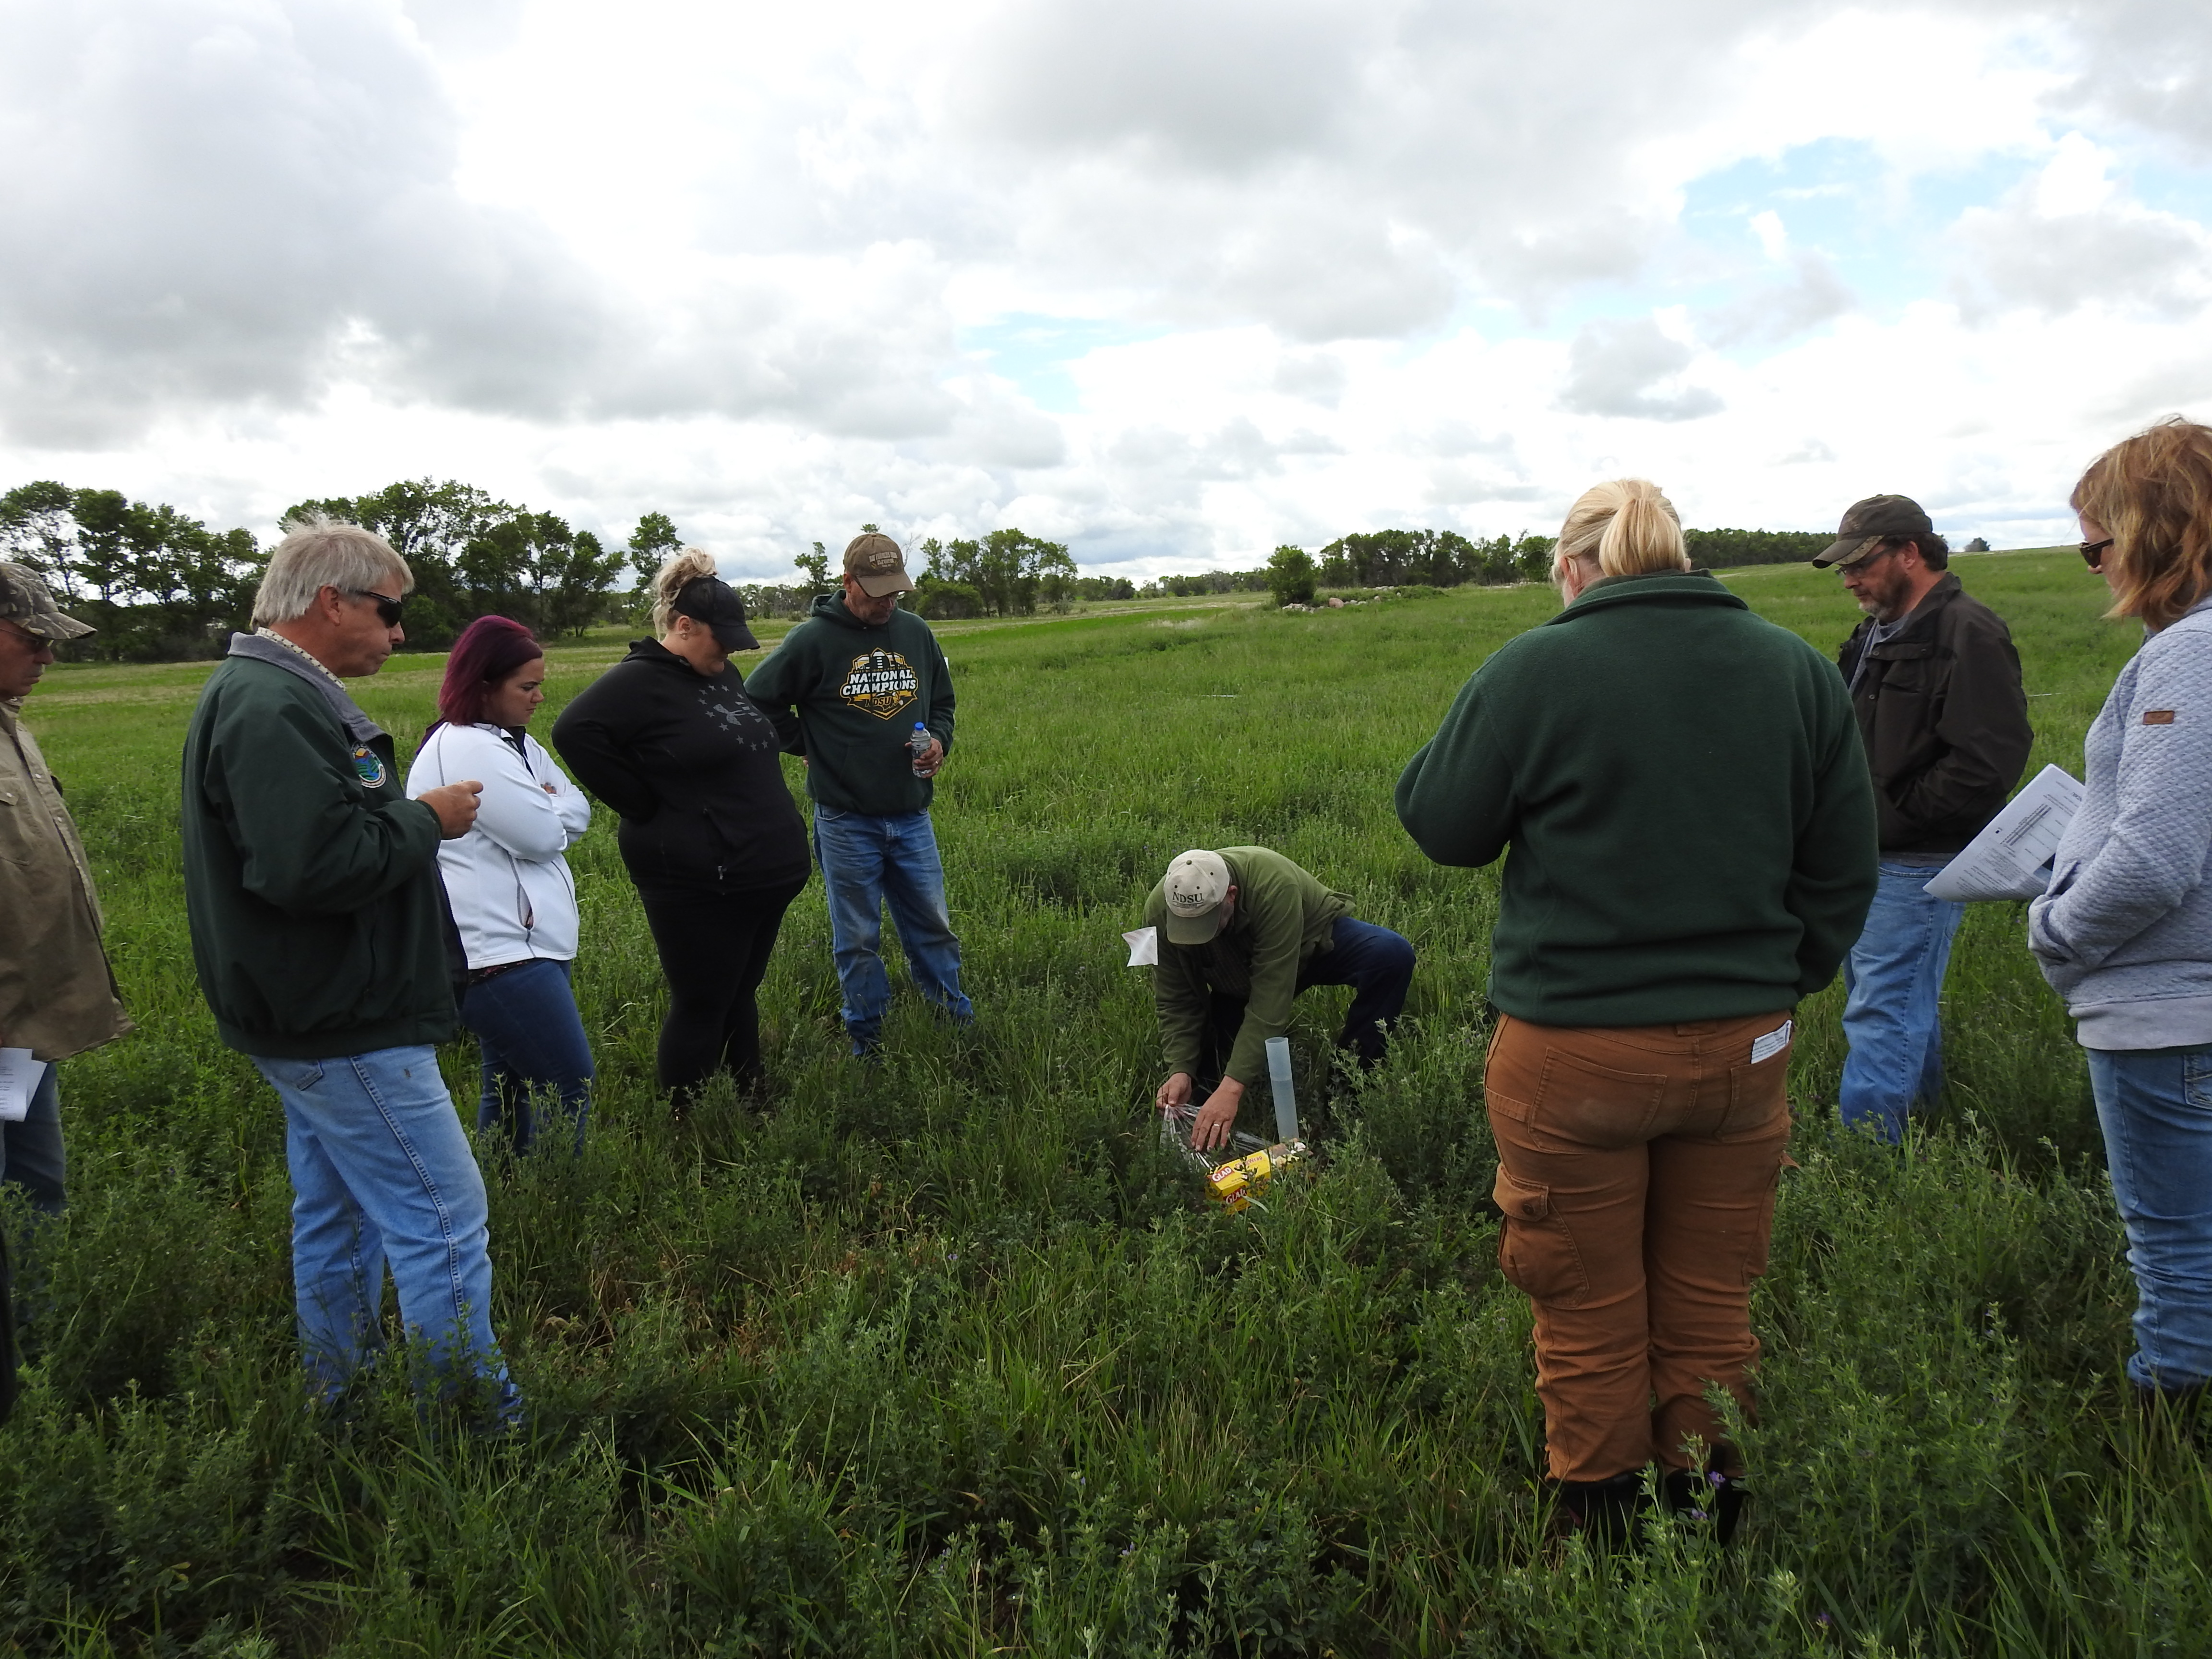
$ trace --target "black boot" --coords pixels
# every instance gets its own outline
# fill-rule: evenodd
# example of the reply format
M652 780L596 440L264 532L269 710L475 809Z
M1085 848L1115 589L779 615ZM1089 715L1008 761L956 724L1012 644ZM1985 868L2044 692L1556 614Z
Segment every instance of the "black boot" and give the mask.
M1643 1470L1636 1470L1595 1482L1560 1481L1553 1483L1557 1513L1566 1532L1581 1535L1595 1554L1619 1553L1636 1541L1638 1520L1645 1505Z
M1702 1470L1669 1470L1662 1485L1666 1510L1681 1523L1711 1526L1716 1539L1724 1548L1732 1542L1750 1495L1741 1472L1731 1474L1723 1470L1717 1453Z

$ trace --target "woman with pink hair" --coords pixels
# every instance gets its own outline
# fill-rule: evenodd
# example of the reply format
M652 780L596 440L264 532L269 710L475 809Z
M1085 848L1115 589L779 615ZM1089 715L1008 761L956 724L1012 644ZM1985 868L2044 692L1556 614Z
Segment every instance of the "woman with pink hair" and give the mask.
M550 1097L572 1124L574 1149L581 1147L595 1067L569 981L580 932L575 889L563 854L590 827L590 803L526 728L544 698L544 650L527 629L505 617L488 616L471 623L454 644L438 697L441 718L427 733L407 779L410 798L454 780L480 780L483 787L475 824L465 836L442 842L439 856L444 885L467 962L460 1016L480 1042L483 1084L477 1127L501 1129L518 1152L529 1151L536 1134L535 1105Z

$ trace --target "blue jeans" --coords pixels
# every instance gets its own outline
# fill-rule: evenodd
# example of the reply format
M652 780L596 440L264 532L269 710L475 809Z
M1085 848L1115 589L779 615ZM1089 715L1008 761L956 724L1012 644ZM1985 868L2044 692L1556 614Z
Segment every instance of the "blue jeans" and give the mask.
M1345 916L1336 920L1328 948L1308 957L1301 963L1294 995L1316 985L1348 986L1355 991L1337 1046L1354 1054L1363 1068L1379 1063L1406 1002L1415 962L1413 946L1392 930ZM1210 994L1207 1043L1200 1056L1201 1077L1194 1083L1214 1086L1227 1063L1245 1016L1246 1000L1216 992Z
M332 1402L381 1346L380 1306L388 1264L409 1337L419 1340L442 1393L451 1395L474 1375L491 1387L488 1415L511 1421L520 1403L489 1328L491 1284L485 1188L471 1145L441 1077L434 1049L425 1044L313 1061L254 1057L255 1066L276 1090L286 1110L289 1172L295 1190L293 1259L298 1322L311 1389L319 1400Z
M529 1152L537 1131L531 1095L554 1095L572 1130L573 1151L581 1152L594 1073L592 1054L571 992L569 963L535 958L468 988L461 1009L462 1019L478 1039L482 1058L482 1090L477 1115L478 1130L502 1128L517 1152Z
M2171 1390L2212 1382L2212 1045L2185 1048L2132 1051L2087 1051L2092 1085L2139 1300L2132 1320L2138 1349L2127 1364L2128 1376L2138 1386Z
M49 1063L33 1092L24 1121L0 1122L0 1178L22 1188L34 1212L46 1218L60 1214L65 1206L66 1158L60 1118L57 1064Z
M815 850L823 872L833 930L833 954L842 995L842 1017L856 1055L874 1049L890 996L888 978L880 953L882 908L887 902L914 981L922 997L957 1021L972 1019L972 1006L959 988L960 945L950 926L942 866L928 812L878 817L817 805L814 809Z
M1841 1024L1849 1047L1840 1088L1841 1113L1845 1124L1869 1127L1890 1143L1901 1140L1908 1111L1916 1099L1931 1098L1943 1085L1939 995L1964 905L1932 897L1922 890L1940 867L1881 861L1877 890L1863 933L1844 963L1848 997Z

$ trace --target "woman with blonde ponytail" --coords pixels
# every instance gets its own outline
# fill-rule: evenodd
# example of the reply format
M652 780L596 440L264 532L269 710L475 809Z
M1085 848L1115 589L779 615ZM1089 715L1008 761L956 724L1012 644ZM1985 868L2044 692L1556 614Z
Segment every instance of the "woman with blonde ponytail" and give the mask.
M778 758L791 732L750 698L730 653L758 649L737 592L720 580L711 555L690 548L665 561L653 580L653 620L659 639L635 641L627 657L570 702L553 728L553 743L580 779L620 815L617 845L645 908L671 997L659 1042L657 1078L680 1118L711 1076L726 1072L744 1092L757 1094L764 1081L755 1001L787 907L808 879L807 841Z
M1400 818L1430 857L1447 865L1482 866L1507 851L1487 999L1498 1012L1485 1075L1486 1109L1499 1153L1500 1266L1534 1305L1537 1389L1546 1409L1548 1469L1562 1522L1604 1547L1633 1540L1645 1468L1656 1459L1669 1509L1731 1537L1746 1496L1743 1461L1706 1396L1716 1383L1752 1413L1749 1285L1762 1272L1790 1121L1784 1091L1795 1004L1829 983L1862 925L1875 889L1875 822L1869 775L1844 683L1828 661L1794 634L1760 620L1711 574L1690 568L1675 509L1648 480L1599 483L1573 503L1553 565L1565 608L1484 662L1397 787Z

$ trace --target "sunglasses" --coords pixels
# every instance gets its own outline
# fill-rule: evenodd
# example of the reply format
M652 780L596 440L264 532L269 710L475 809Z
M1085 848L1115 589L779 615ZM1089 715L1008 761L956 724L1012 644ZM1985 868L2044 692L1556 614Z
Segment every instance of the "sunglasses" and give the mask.
M2109 537L2094 542L2086 542L2079 544L2079 550L2088 569L2094 573L2101 573L2102 556L2106 550L2113 546L2115 538Z
M374 601L380 622L387 628L398 627L401 623L403 605L401 599L391 598L371 590L357 590L353 596Z

